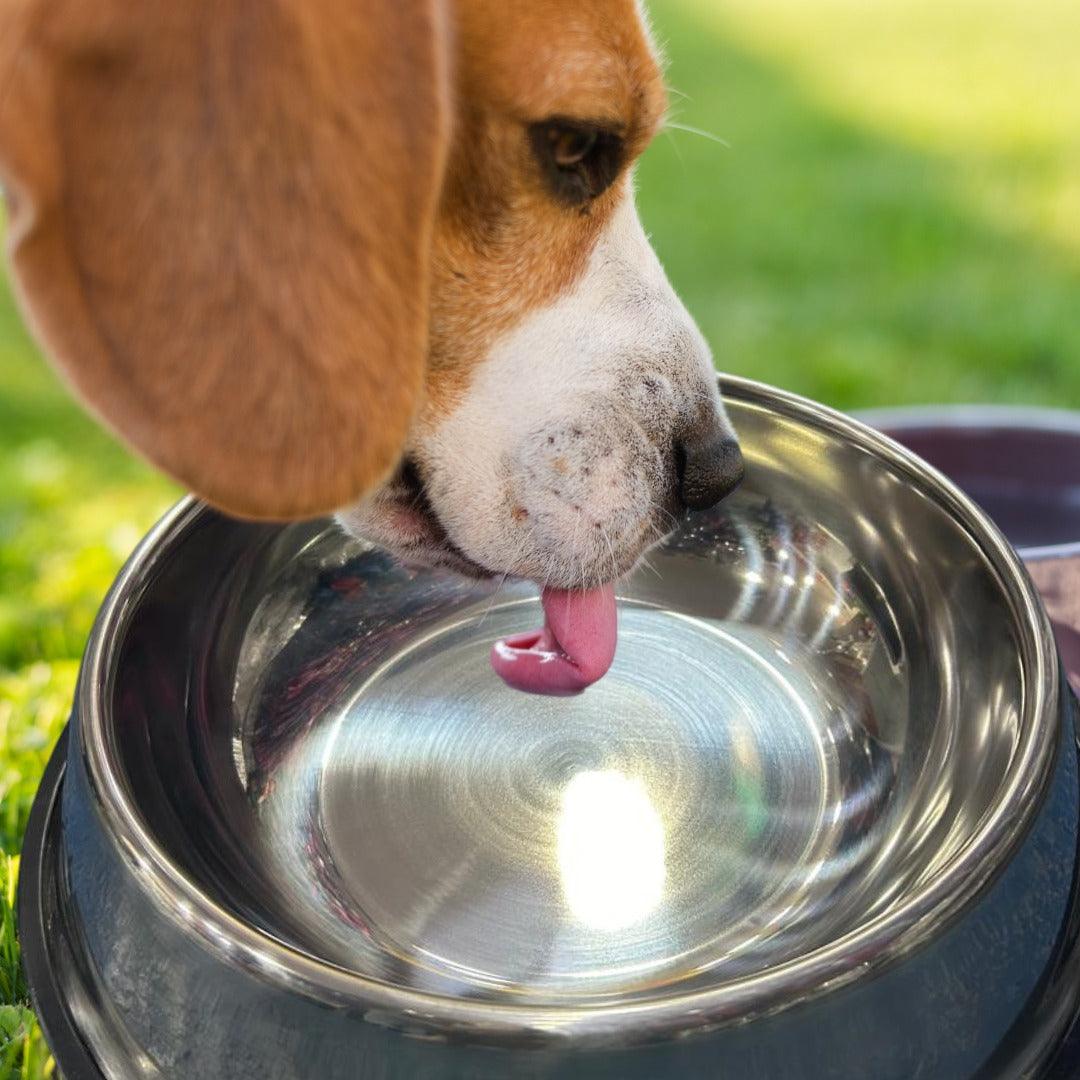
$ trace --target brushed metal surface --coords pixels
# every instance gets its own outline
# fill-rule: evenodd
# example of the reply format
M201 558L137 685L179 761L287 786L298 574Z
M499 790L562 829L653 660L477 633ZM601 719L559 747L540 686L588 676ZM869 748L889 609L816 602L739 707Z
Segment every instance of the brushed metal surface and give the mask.
M953 480L985 511L1028 560L1080 555L1080 412L1027 406L930 406L869 410L859 414L858 419L895 439Z
M925 406L906 409L869 411L859 418L903 444L962 487L994 520L1024 559L1043 600L1055 631L1059 652L1074 690L1080 690L1080 412L1026 407L978 406Z
M476 598L472 585L398 571L376 553L354 552L331 578L354 596L310 612L293 643L319 643L317 658L292 648L270 665L238 724L234 742L264 859L301 932L295 944L343 966L402 985L455 995L554 1003L663 995L777 965L871 916L902 879L912 880L935 858L933 830L894 842L909 807L896 794L919 778L903 774L909 692L903 655L892 656L860 597L844 586L848 554L809 522L784 520L751 494L708 523L700 522L623 592L618 659L610 676L575 700L522 696L491 677L489 641L535 622L538 606L527 585ZM312 581L341 554L341 539L327 534L306 552ZM337 649L351 650L356 631L370 650L370 663L325 663ZM334 675L297 689L292 676L312 663ZM761 536L790 535L785 546L761 547ZM948 755L939 765L948 777L958 764Z
M237 526L188 503L151 535L105 606L80 684L82 759L99 812L141 890L222 961L308 996L380 1010L384 1022L496 1038L635 1040L697 1029L799 1001L858 977L934 937L1009 858L1036 813L1052 762L1058 719L1058 670L1047 620L1015 554L981 512L920 462L868 430L827 410L753 384L732 382L728 401L749 464L744 489L715 511L690 517L622 588L620 648L611 675L577 699L524 697L502 686L486 663L491 640L536 620L534 591L526 584L483 585L398 567L382 553L323 526Z

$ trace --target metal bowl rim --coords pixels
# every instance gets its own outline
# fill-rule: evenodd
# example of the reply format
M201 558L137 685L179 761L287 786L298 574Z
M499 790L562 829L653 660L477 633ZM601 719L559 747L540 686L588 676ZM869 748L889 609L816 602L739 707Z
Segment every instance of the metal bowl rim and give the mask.
M175 539L207 509L197 499L187 496L166 513L136 548L105 599L89 639L77 690L80 751L92 798L114 846L155 905L227 965L239 967L282 988L339 1006L359 1007L377 1022L498 1040L528 1032L546 1039L595 1041L660 1036L736 1021L803 1001L833 989L928 942L960 914L1005 863L1022 840L1041 804L1055 758L1059 704L1059 666L1049 621L1021 560L988 517L943 475L896 442L849 416L804 398L750 380L724 376L723 393L850 441L921 483L965 530L988 558L1011 607L1020 649L1024 696L1018 744L994 802L957 855L901 904L824 946L772 968L707 988L648 1001L571 1007L478 1002L395 986L317 959L240 920L217 903L175 864L151 834L110 756L105 719L115 660L130 612L153 577L154 566Z
M969 404L951 405L927 404L892 408L888 407L862 410L855 414L858 420L878 430L901 433L945 427L954 431L977 430L1024 431L1062 435L1080 438L1080 411L1034 406L986 405ZM1080 557L1080 536L1077 540L1054 544L1018 546L1022 558L1029 563L1062 558Z

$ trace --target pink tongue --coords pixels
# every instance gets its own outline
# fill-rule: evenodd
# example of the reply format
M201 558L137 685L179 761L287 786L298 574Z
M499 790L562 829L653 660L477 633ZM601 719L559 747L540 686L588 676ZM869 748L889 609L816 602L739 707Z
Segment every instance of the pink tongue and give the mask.
M608 585L591 590L566 590L544 589L541 596L545 617L544 629L500 640L492 647L491 660L493 668L508 685L523 691L552 695L566 695L579 693L598 680L607 672L614 658L617 636L617 620L614 586Z

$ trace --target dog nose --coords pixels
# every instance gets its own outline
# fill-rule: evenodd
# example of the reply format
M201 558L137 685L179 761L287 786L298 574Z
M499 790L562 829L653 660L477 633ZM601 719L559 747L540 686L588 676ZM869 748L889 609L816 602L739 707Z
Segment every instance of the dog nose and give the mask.
M727 435L712 434L702 437L676 441L676 458L679 499L690 510L703 510L714 506L739 485L744 475L744 461L738 442Z

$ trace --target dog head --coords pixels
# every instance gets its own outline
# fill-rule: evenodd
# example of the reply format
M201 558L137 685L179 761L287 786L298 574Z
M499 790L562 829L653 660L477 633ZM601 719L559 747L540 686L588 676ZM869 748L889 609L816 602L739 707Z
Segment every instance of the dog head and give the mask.
M632 192L633 165L664 120L665 92L646 28L635 0L415 0L397 5L361 0L144 1L8 0L0 19L0 171L10 200L12 261L26 310L43 344L92 409L143 454L209 501L242 516L286 519L337 510L344 524L410 558L470 572L525 576L563 589L610 580L628 569L680 508L712 505L739 481L742 460L720 401L707 346L667 281L638 220Z

